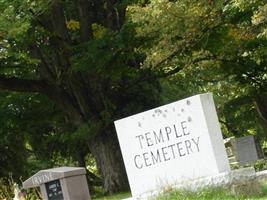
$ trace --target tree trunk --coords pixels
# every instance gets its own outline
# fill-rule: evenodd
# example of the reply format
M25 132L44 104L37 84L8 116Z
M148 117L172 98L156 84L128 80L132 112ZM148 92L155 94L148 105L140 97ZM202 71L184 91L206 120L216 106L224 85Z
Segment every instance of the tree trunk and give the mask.
M90 151L95 156L97 165L103 178L103 185L104 193L110 194L121 191L125 191L129 189L129 186L127 177L118 141L114 131L109 131L105 130L105 132L100 135L96 136L89 144Z
M261 122L265 131L267 131L267 96L265 94L261 94L257 96L255 100L256 108L258 113L261 120Z
M91 27L94 16L92 9L92 5L91 7L92 2L87 0L78 0L77 6L78 8L80 20L80 30L81 38L82 42L87 42L91 40L93 36L92 27Z
M77 153L77 157L78 165L79 167L83 167L86 168L85 155L85 153L83 152L78 151Z

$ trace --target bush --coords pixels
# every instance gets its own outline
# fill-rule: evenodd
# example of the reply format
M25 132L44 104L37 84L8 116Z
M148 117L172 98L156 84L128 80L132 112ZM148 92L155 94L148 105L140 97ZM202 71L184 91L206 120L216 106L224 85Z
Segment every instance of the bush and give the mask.
M261 159L263 160L258 160L254 165L254 167L256 171L260 171L267 170L267 160Z

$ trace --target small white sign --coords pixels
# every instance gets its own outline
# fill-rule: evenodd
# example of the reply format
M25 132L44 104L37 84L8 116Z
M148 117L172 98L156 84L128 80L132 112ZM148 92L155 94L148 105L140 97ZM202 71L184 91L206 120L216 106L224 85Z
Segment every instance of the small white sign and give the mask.
M186 181L208 176L212 176L222 172L229 172L230 168L223 141L211 92L195 96L169 104L144 112L116 121L115 125L123 157L133 198L143 194Z

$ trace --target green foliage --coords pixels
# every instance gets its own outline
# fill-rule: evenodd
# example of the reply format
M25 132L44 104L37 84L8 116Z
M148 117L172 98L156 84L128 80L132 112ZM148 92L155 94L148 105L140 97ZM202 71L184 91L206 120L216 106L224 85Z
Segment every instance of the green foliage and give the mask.
M220 19L217 17L216 10L207 4L206 1L152 1L149 5L144 7L138 6L133 6L128 9L131 14L131 20L137 25L136 29L138 37L144 37L144 44L141 48L146 54L146 61L144 62L144 66L153 68L158 66L159 64L167 71L178 65L184 65L189 62L189 60L192 56L192 51L201 40L201 39L205 34L207 28L215 26ZM168 59L169 56L172 59Z
M141 44L136 39L134 33L133 26L130 24L125 25L118 33L114 33L104 28L99 25L95 24L94 33L96 34L95 39L90 42L87 46L86 52L84 52L84 46L79 46L73 50L76 52L81 52L75 55L72 60L73 64L73 69L76 71L86 71L90 73L95 73L103 75L107 74L110 79L111 77L112 83L110 84L116 84L123 76L127 75L136 74L137 70L129 68L129 66L132 62L133 64L143 61L141 60L138 61L139 56L141 59L142 57L136 49L137 46Z
M6 93L1 93L2 101L1 100L0 119L0 127L1 125L0 134L1 139L0 142L0 151L1 155L0 160L0 177L8 176L11 172L13 176L17 181L23 173L24 175L25 169L24 170L26 158L27 153L25 147L24 148L25 137L18 125L13 120L20 117L20 110L15 104L10 102L9 100L12 100L13 96Z
M66 156L66 148L74 144L70 141L61 145L60 141L55 133L63 133L62 127L67 128L63 122L62 116L58 109L46 98L43 95L33 94L5 93L1 92L2 98L0 113L0 121L1 125L0 134L2 139L0 143L1 160L0 169L0 177L6 177L10 172L16 180L22 177L24 179L35 173L40 169L49 168L58 163L58 160L63 159L59 153L64 152Z
M267 161L264 159L260 160L258 160L254 165L254 167L256 171L260 171L267 170Z
M162 81L163 87L163 97L165 102L173 101L194 94L204 92L213 92L215 99L223 130L225 136L229 136L234 135L239 136L249 134L257 134L260 138L265 137L264 132L259 121L254 101L257 94L266 93L266 46L266 39L261 35L266 26L265 19L265 8L266 4L262 1L244 1L240 0L226 1L218 1L214 4L206 1L169 1L152 1L148 6L142 6L134 5L129 7L130 19L137 25L136 30L138 36L148 39L140 49L145 52L146 56L144 66L151 68L156 67L154 70L165 71L165 72L180 71L176 75Z

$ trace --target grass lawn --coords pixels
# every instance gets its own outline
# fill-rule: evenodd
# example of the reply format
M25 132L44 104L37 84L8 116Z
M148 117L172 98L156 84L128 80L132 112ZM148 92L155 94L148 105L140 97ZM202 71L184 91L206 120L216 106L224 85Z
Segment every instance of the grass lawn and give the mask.
M228 190L220 188L211 188L202 190L198 192L180 191L179 190L166 193L152 200L267 200L267 182L263 182L265 183L261 183L262 191L261 193L250 195L249 196L244 194L239 195L235 195L231 194ZM115 195L109 196L99 196L92 199L94 200L119 200L130 197L132 195L129 193L120 193ZM244 193L246 192L245 190Z
M93 198L93 200L119 200L124 199L132 196L131 195L128 191L128 193L121 193L110 196L105 196Z
M155 200L267 200L267 182L263 182L265 183L261 183L261 192L256 194L248 195L247 195L245 189L243 194L237 195L232 194L229 190L221 188L214 188L204 189L200 191L196 192L184 191L175 191L168 193L162 195Z

